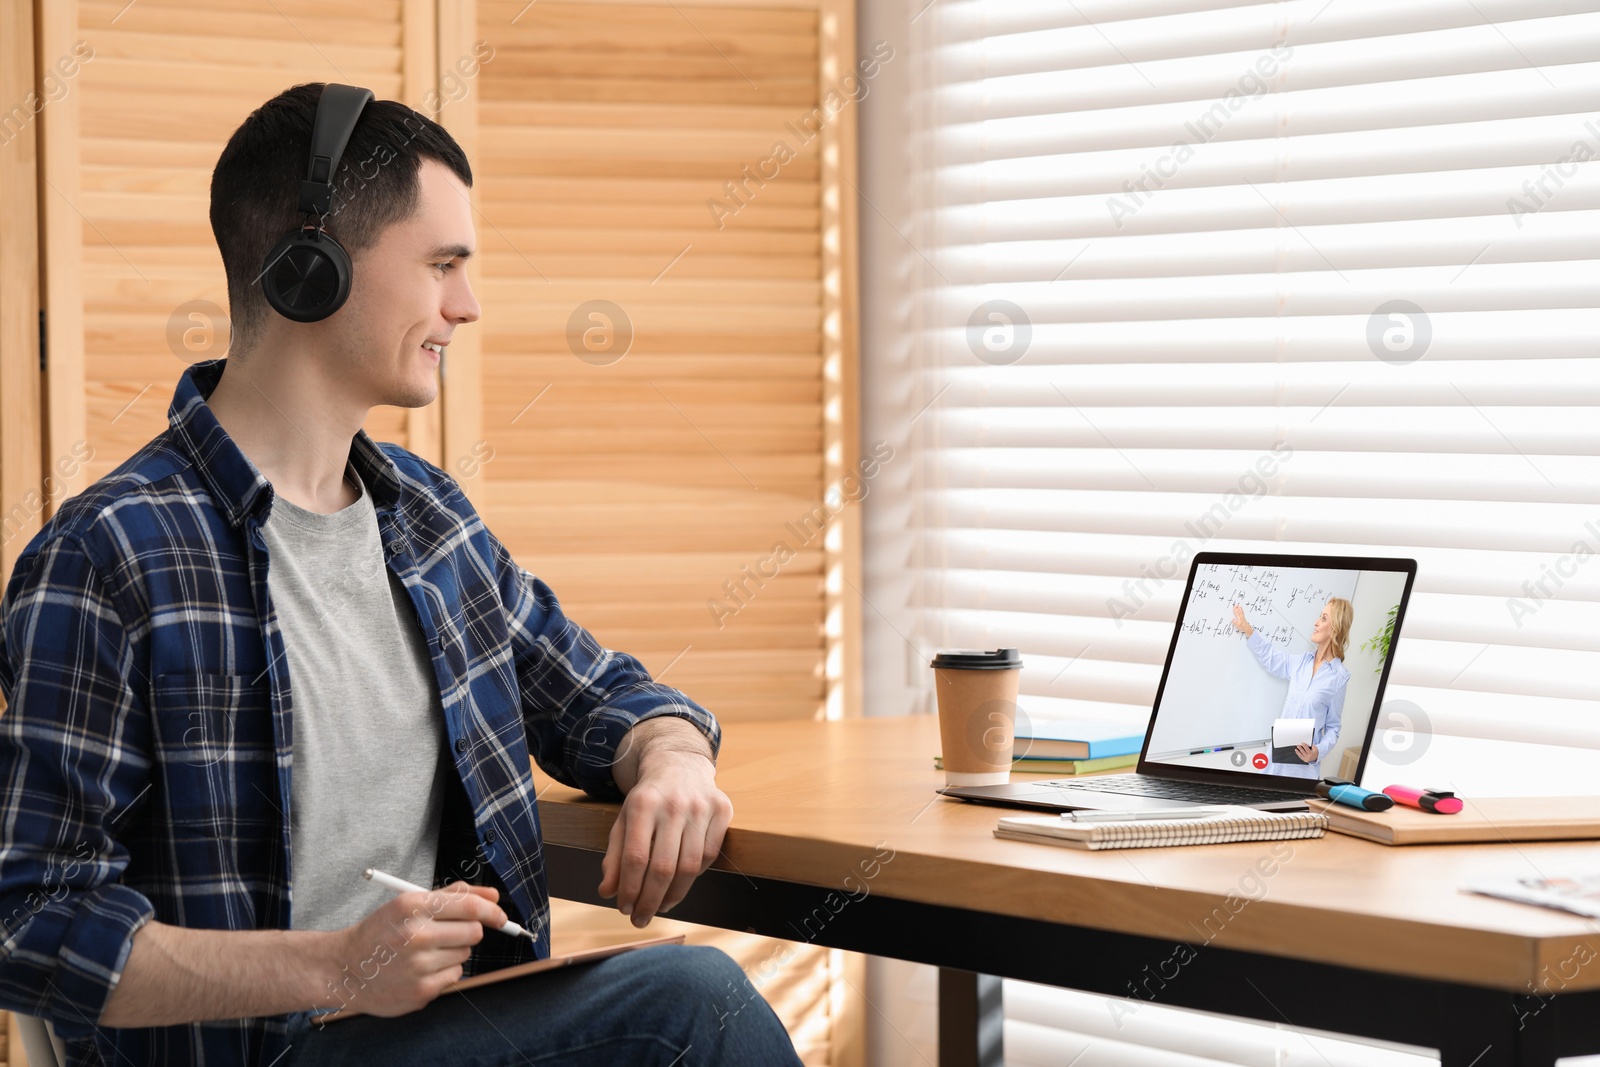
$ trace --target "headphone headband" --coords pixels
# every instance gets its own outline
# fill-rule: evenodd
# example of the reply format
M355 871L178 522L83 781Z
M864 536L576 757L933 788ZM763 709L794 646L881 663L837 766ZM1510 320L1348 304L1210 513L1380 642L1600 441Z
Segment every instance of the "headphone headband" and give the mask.
M298 211L308 214L325 215L332 209L333 179L346 146L365 105L374 98L370 89L328 82L320 95L315 117L306 179L301 182Z

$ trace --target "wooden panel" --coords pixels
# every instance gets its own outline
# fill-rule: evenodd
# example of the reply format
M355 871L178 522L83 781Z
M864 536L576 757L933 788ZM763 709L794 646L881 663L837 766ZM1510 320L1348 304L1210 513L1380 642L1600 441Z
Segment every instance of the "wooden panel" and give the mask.
M478 235L478 249L468 273L476 288L489 270L483 236L487 228L481 215L483 176L478 147L479 112L483 69L463 59L480 56L479 42L490 43L481 35L476 0L442 0L437 19L437 68L455 73L463 90L441 97L450 101L433 116L458 142L471 163L475 180L469 194ZM482 436L483 381L481 367L482 333L477 322L457 328L440 368L444 464L471 500L478 502L484 480L481 456L493 454ZM467 82L464 71L475 71L476 76Z
M820 74L825 100L834 99L842 104L833 119L821 128L823 284L824 434L827 441L824 456L825 495L847 498L846 487L858 484L860 445L858 326L857 113L837 88L860 74L855 59L855 0L822 0L820 23ZM832 719L863 716L862 637L861 515L858 507L843 507L836 518L836 543L831 549L825 587L828 700L825 716ZM851 1057L864 1061L861 1020L852 1018L845 1027L856 1032Z
M399 99L420 107L431 118L436 118L437 112L429 103L443 98L438 95L441 73L438 63L437 0L404 0L402 11L402 91ZM443 465L442 402L437 398L432 404L403 411L403 425L393 432L398 436L378 439L402 441L412 452L437 465ZM369 425L369 433L376 433Z
M474 93L479 256L473 270L484 315L469 364L478 403L459 420L447 414L447 450L485 444L494 455L468 492L520 562L551 585L569 614L608 646L635 654L655 676L698 698L728 724L854 713L856 629L836 586L857 573L844 556L859 549L848 524L822 506L825 491L855 465L853 302L854 215L843 212L842 180L853 175L854 124L816 122L820 85L854 61L850 4L477 2L482 34L495 49ZM658 919L654 923L726 949L757 981L780 952L787 965L761 986L808 1064L864 1064L864 963L860 956ZM633 939L637 932L617 913L556 901L555 928L575 946ZM608 301L630 341L606 351L583 346L584 312L592 301Z
M496 52L479 77L479 296L484 308L480 433L495 453L476 497L490 524L528 568L550 581L570 613L610 646L630 651L727 720L821 717L827 704L823 495L828 438L826 263L823 187L826 145L815 122L823 43L818 9L761 5L612 4L478 0L481 23ZM592 352L582 346L582 308L593 300L620 307L626 350ZM783 139L786 157L751 178Z
M208 219L210 174L227 139L250 112L288 86L307 81L352 82L420 108L437 83L434 0L394 2L243 0L221 8L207 0L53 1L42 8L41 55L64 54L80 39L92 50L67 95L44 112L46 283L50 346L48 454L64 454L81 438L94 453L70 485L67 496L107 473L167 425L167 411L177 379L187 364L226 353L227 287ZM401 443L436 463L442 458L438 403L422 409L375 408L364 428L377 439Z
M9 579L16 557L41 526L45 499L58 485L55 477L45 481L41 463L42 420L38 360L40 289L38 249L37 152L37 111L49 108L49 96L37 94L33 52L34 27L31 4L7 4L0 11L0 99L17 105L0 117L0 355L0 511L0 584ZM68 57L66 69L74 69L75 58Z

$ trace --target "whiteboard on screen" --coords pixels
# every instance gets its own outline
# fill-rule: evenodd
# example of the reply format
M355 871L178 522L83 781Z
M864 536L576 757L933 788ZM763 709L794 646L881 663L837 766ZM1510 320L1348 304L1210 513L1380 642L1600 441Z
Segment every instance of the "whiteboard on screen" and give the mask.
M1261 743L1270 738L1272 720L1281 714L1289 683L1266 672L1247 645L1243 634L1234 627L1232 605L1240 604L1249 623L1290 656L1312 650L1310 634L1329 597L1353 598L1360 571L1210 564L1198 567L1165 687L1155 718L1149 748L1151 757L1224 745Z

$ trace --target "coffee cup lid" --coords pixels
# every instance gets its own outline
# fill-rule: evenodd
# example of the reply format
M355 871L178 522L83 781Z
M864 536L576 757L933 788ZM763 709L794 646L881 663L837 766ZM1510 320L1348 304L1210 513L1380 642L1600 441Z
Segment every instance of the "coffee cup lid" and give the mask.
M931 666L936 669L1003 670L1021 668L1022 662L1018 648L1003 648L992 651L969 650L963 649L949 650L938 653L931 662Z

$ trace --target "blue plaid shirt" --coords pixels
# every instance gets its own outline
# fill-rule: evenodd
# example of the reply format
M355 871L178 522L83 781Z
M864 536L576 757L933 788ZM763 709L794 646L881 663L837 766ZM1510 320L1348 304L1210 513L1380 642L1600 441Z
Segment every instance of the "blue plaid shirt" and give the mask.
M68 1065L269 1065L285 1049L292 1014L139 1029L96 1026L140 926L150 919L198 930L290 929L291 900L290 797L294 701L281 632L269 600L264 525L274 489L227 435L204 401L224 371L223 359L194 364L181 378L169 411L170 427L110 474L66 502L20 555L0 606L0 689L8 703L0 727L0 1007L48 1018L68 1046ZM507 916L539 933L537 944L489 931L464 968L467 976L550 955L548 895L530 756L553 778L604 800L622 797L610 770L621 738L636 723L659 714L686 717L720 750L720 727L712 714L674 689L654 682L636 658L606 649L564 614L549 587L515 563L447 473L394 444L375 444L363 430L353 438L351 460L373 497L389 569L403 581L427 641L447 723L449 761L435 883L458 879L498 887Z

